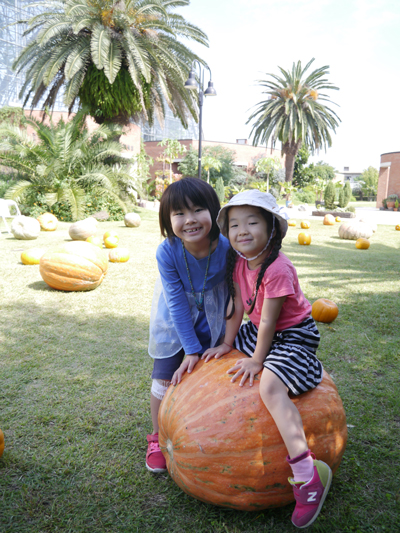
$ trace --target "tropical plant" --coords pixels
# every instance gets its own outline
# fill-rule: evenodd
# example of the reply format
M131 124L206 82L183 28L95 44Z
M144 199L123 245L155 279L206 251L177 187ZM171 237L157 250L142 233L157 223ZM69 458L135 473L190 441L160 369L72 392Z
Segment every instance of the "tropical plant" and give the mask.
M236 171L234 164L235 158L235 151L219 146L206 146L203 151L202 156L202 179L215 183L218 177L222 176L225 185L229 184L231 179L235 177ZM179 172L186 176L197 176L198 172L198 151L190 146L179 166Z
M169 183L172 184L172 164L174 160L180 155L186 152L186 147L180 143L177 139L166 138L159 142L157 146L166 146L166 147L162 155L163 160L169 163Z
M320 91L327 89L338 90L324 77L328 72L328 66L324 66L313 71L306 76L306 72L313 62L314 58L303 69L300 61L294 63L291 72L278 67L283 77L273 74L267 74L272 79L259 80L259 84L264 88L263 93L269 95L267 100L261 101L246 123L254 121L251 132L254 144L267 143L270 138L279 139L282 143L282 152L285 156L286 181L292 181L295 158L303 142L309 148L312 153L322 147L326 148L332 145L331 131L335 132L340 120L336 113L323 102L331 102L327 95Z
M207 183L210 183L210 169L214 169L218 171L221 169L222 163L215 157L209 154L206 154L202 156L202 169L203 167L207 174Z
M38 4L45 7L43 12L19 23L29 24L24 36L36 35L23 50L15 61L13 67L18 72L25 71L25 81L20 94L33 107L40 105L52 108L61 89L64 91L64 101L70 111L78 101L86 107L97 123L110 122L127 125L132 117L136 121L144 119L152 123L155 114L161 121L164 116L164 101L186 127L188 114L197 117L195 96L183 87L193 61L201 59L189 49L182 39L194 41L207 46L208 38L202 31L175 12L176 8L188 5L190 0L127 0L123 1L107 0L44 0Z
M279 184L283 190L287 200L290 200L291 196L297 189L291 182L279 182Z
M29 117L28 123L33 127L38 140L36 140L18 127L6 125L0 126L0 164L18 171L21 177L6 191L5 197L32 206L40 196L45 211L51 211L52 206L57 203L68 203L74 221L85 216L85 193L94 191L100 196L112 197L126 213L125 203L119 197L120 185L130 183L132 179L127 169L132 162L121 156L122 145L110 139L122 130L118 127L102 125L91 133L87 130L84 113L80 113L67 123L61 120L55 125L51 120L48 125Z
M281 168L281 160L277 157L266 157L259 159L256 163L255 167L257 172L266 175L266 183L267 181L266 192L270 191L269 190L269 180L270 174L277 170Z

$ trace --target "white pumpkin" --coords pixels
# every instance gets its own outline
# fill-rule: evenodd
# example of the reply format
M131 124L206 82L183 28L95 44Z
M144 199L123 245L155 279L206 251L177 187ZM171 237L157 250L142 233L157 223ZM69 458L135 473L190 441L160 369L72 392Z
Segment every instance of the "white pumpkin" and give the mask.
M39 222L34 218L21 215L14 218L11 225L11 231L13 235L16 239L25 240L31 240L35 239L39 236L41 227Z
M362 238L368 239L372 236L373 232L371 226L363 222L359 222L355 221L356 222L344 222L339 228L338 232L341 239L356 240Z
M124 218L125 225L128 227L136 227L140 226L141 222L141 219L139 214L135 213L127 213Z
M85 219L74 223L69 227L69 234L72 240L77 240L84 241L96 233L98 221L94 217L89 217Z
M377 224L367 220L362 219L361 218L359 222L360 222L364 223L370 226L374 234L377 230Z

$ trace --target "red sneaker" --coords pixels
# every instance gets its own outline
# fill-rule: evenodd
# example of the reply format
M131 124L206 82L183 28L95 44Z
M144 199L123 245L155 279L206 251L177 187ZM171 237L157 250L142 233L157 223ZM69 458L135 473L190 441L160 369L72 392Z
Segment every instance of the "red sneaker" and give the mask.
M148 447L146 455L146 466L148 470L155 473L159 473L167 471L166 462L164 457L160 449L158 441L158 433L150 435L147 435Z
M292 523L299 528L305 528L312 524L318 516L330 487L332 479L332 472L329 466L322 461L314 460L314 474L311 480L306 483L295 483L293 479L289 477L289 482L293 485L293 489L296 502L295 509L292 516Z

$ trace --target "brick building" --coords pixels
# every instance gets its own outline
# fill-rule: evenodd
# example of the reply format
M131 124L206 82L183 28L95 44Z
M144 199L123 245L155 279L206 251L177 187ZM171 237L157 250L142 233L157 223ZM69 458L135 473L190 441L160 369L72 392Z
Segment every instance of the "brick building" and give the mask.
M400 152L389 152L381 155L381 160L379 172L378 190L377 197L377 207L383 207L382 201L387 198L391 194L397 194L400 198Z
M131 123L128 127L124 127L124 134L121 136L120 141L124 146L127 156L132 157L140 152L141 134L141 128ZM64 122L68 122L74 116L73 112L70 116L66 111L54 111L51 115L52 120L56 125L60 119L63 118ZM32 116L38 120L42 120L42 112L39 110L32 110L34 111L25 110L26 117ZM100 126L88 115L86 122L89 132L91 132ZM27 129L27 133L31 135L34 134L34 129L28 125ZM47 116L44 122L48 125L50 118Z
M236 143L232 143L212 141L202 140L202 148L219 146L235 151L235 160L234 164L247 172L251 172L254 168L255 162L262 157L279 157L284 168L284 156L280 155L282 150L278 149L255 146L248 144L247 139L238 139ZM158 159L165 148L158 145L158 141L149 141L144 143L145 147L146 153L153 158L154 164L150 170L152 176L155 177L155 172L162 170L163 164ZM191 145L197 152L198 148L198 140L192 139L178 141L185 146L188 151ZM173 173L179 173L179 163L185 155L183 154L180 159L175 159L172 166Z

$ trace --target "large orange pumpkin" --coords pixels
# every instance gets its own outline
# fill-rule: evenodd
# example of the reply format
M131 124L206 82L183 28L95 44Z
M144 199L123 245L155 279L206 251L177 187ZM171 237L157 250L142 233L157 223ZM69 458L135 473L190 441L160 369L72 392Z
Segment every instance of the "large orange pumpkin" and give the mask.
M339 311L338 306L332 301L328 299L322 298L315 301L312 305L312 317L317 321L325 323L330 323L335 320L338 315Z
M105 251L90 243L81 241L66 242L67 243L45 253L40 260L40 273L44 281L51 287L55 289L67 291L84 291L94 289L100 285L108 269L108 257Z
M185 374L180 385L170 386L161 404L159 412L159 443L166 460L169 473L182 490L197 499L215 505L241 510L258 510L285 505L293 501L293 490L288 481L291 470L286 460L287 450L272 418L259 396L259 376L251 387L247 384L243 387L231 382L231 375L226 373L242 355L238 350L233 350L221 359L213 359L207 363L200 361L191 374ZM317 457L331 466L333 473L337 470L345 449L347 438L347 430L345 413L335 385L328 374L324 373L323 381L317 388L292 399L301 414L308 444Z

